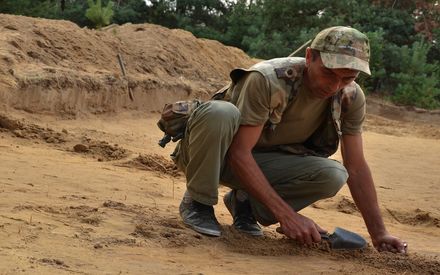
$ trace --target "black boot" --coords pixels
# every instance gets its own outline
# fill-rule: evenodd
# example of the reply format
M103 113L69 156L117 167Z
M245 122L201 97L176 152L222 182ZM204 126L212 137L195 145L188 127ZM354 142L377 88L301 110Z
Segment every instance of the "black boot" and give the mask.
M249 234L253 236L263 236L263 233L254 216L251 209L250 203L248 199L242 200L237 199L237 190L232 190L225 195L223 200L226 206L233 218L233 225L236 230Z
M213 206L200 203L194 200L186 193L179 207L179 211L184 223L190 227L194 230L200 233L208 235L217 237L221 235L221 231L220 226L214 214L214 210Z

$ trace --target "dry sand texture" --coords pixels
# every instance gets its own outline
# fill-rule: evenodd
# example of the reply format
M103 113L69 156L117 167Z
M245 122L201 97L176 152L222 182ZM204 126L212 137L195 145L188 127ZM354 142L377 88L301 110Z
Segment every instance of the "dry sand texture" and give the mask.
M162 135L155 125L159 111L165 102L192 97L204 98L227 81L228 71L235 66L247 66L254 62L239 50L212 41L197 39L187 32L147 24L117 26L101 31L81 29L71 23L5 15L0 16L0 274L299 274L353 274L440 274L440 236L440 168L440 117L437 113L414 112L371 99L364 137L366 156L373 172L384 218L389 231L409 241L409 254L404 256L376 252L371 246L363 251L349 252L330 251L324 244L311 248L303 248L277 234L273 227L264 228L264 238L251 238L235 232L230 226L231 218L223 204L216 205L216 212L224 230L222 238L210 238L196 233L185 227L178 217L178 205L185 188L185 180L169 159L173 144L162 150L156 143ZM361 217L345 187L335 198L316 203L302 212L329 230L339 226L358 232L370 241ZM126 61L128 80L122 77L116 57L120 52ZM127 84L134 90L135 101L131 102L127 95ZM222 197L228 189L222 187L220 193Z

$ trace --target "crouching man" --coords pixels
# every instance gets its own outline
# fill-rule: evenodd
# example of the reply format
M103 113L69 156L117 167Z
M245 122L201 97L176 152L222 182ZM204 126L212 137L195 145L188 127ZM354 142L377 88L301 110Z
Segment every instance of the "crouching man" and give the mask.
M321 31L306 50L305 58L288 57L263 61L247 69L236 69L231 72L231 84L218 92L211 101L201 104L192 114L188 122L185 135L175 150L175 162L184 171L187 181L187 190L180 205L180 214L185 224L200 233L215 236L221 236L221 229L215 216L213 207L218 201L218 187L220 183L233 189L224 196L224 202L233 217L233 225L238 230L257 237L263 234L259 225L280 224L281 231L288 237L307 245L321 241L320 232L327 232L311 219L298 213L303 208L319 200L334 196L346 181L357 206L361 212L374 245L378 250L405 253L405 245L403 241L389 234L384 225L380 212L371 172L364 157L361 130L365 115L365 95L355 81L360 72L370 75L369 62L369 43L367 37L356 29L345 27L333 27ZM336 152L340 142L343 164L327 158Z

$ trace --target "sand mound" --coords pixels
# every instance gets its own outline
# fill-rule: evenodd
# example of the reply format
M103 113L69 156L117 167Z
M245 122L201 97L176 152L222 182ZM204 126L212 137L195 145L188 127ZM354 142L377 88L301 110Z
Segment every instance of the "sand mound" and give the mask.
M162 156L155 154L140 154L138 157L120 165L128 167L133 167L144 170L150 171L154 171L162 175L177 176L181 175L181 174L176 165L171 161L167 159Z
M440 219L433 216L432 217L432 213L419 209L418 208L414 210L410 211L398 211L392 210L387 208L387 210L392 217L397 221L400 223L415 226L421 225L428 226L440 227Z
M92 157L100 161L120 160L128 156L130 151L121 147L117 144L112 145L105 141L97 141L92 139L88 137L82 137L82 143L77 144L73 147L73 151L78 153L82 153Z
M332 198L319 201L315 203L311 206L317 209L333 209L339 212L347 214L360 215L360 212L356 205L352 199L344 196L343 195L340 199Z
M29 140L42 140L47 143L56 144L64 144L63 149L67 151L72 151L83 154L96 159L99 161L104 161L119 160L128 156L130 152L116 144L113 145L106 141L95 140L86 136L80 137L81 143L78 143L71 148L65 143L69 141L72 142L78 138L76 136L69 133L64 129L60 132L48 127L42 127L36 124L31 123L24 119L20 120L14 118L10 116L0 114L0 132L8 132L16 137Z
M83 113L99 113L119 110L123 108L149 111L158 110L167 102L189 97L200 97L204 98L226 83L229 70L236 66L248 66L254 62L239 49L227 47L216 41L195 38L191 33L181 30L173 30L150 24L115 26L104 31L82 29L73 23L65 21L40 19L0 14L0 98L6 105L32 112L47 112L53 114L77 115ZM125 62L128 78L122 76L117 57L118 53L122 55ZM127 96L127 85L133 89L136 100L132 103Z
M67 131L58 132L48 127L44 128L40 126L15 119L5 115L0 114L0 131L9 132L19 138L28 139L39 139L43 140L48 143L52 143L57 144L66 142L67 138Z
M337 206L337 210L340 212L348 214L359 213L359 211L355 203L351 200L345 197L344 197L338 202Z

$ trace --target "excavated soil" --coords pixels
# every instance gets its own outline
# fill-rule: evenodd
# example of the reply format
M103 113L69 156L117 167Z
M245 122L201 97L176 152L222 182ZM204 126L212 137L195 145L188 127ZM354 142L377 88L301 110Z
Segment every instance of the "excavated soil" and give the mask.
M160 155L156 154L140 154L139 156L121 165L122 166L133 167L149 171L156 171L160 175L178 176L183 174L178 170L176 165L170 160Z
M164 150L156 144L162 136L156 125L158 113L165 103L188 98L208 99L210 94L227 82L229 70L237 66L246 67L255 62L241 51L210 40L198 39L186 31L169 29L149 24L114 26L99 31L79 28L74 23L0 14L0 192L0 274L11 274L300 274L440 274L439 190L440 112L393 106L376 98L368 97L368 113L363 134L366 158L373 173L384 220L388 230L408 242L410 251L406 256L378 252L373 248L361 216L346 186L335 197L315 203L301 212L331 232L337 226L357 232L368 240L370 246L360 251L332 251L327 243L303 247L277 233L274 226L264 228L264 237L253 238L234 231L229 211L220 202L214 209L224 232L220 238L212 238L193 232L182 223L178 214L180 200L185 190L185 178L170 159L174 144L170 143ZM124 58L127 76L122 76L117 57L118 53ZM219 202L229 189L220 186ZM128 96L128 87L134 92L134 102ZM341 159L339 152L333 158Z
M9 106L30 112L58 114L73 117L86 113L104 113L121 111L125 109L147 111L158 111L166 102L195 97L204 98L226 83L229 70L236 66L248 66L254 62L239 49L223 46L219 42L195 38L191 33L181 30L173 30L150 24L116 26L100 31L79 28L73 23L66 21L55 21L7 15L0 15L0 99ZM119 53L122 57L128 76L123 76L117 57ZM135 101L131 102L128 96L128 86L133 90Z

